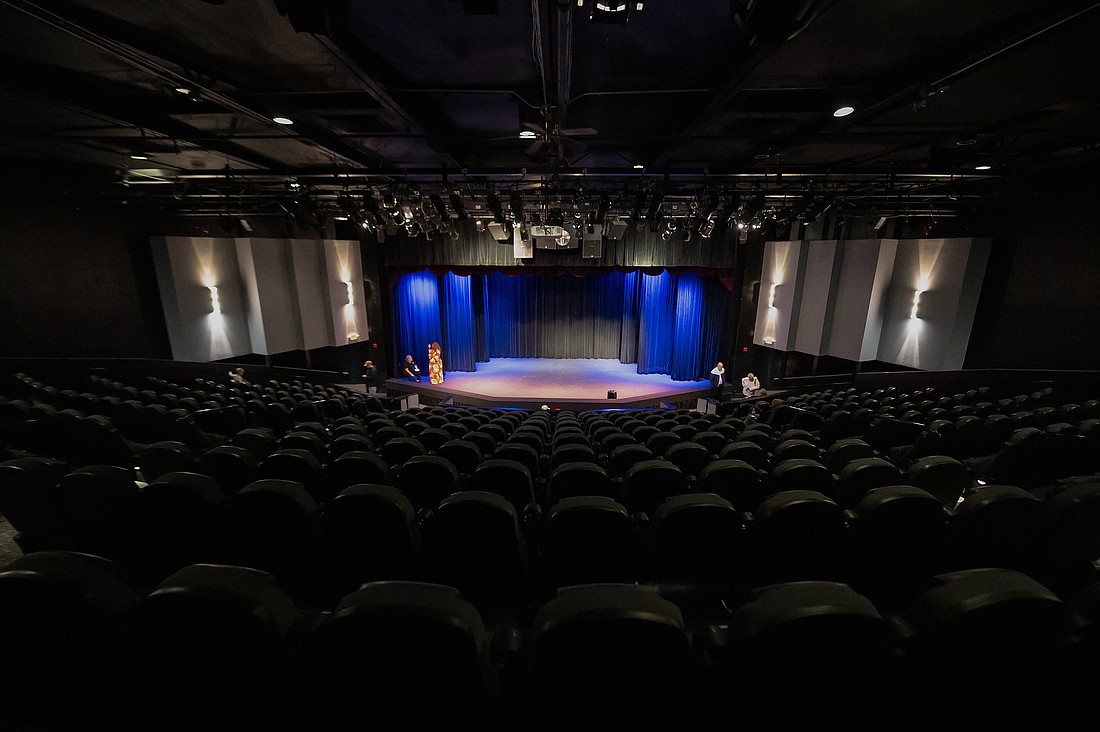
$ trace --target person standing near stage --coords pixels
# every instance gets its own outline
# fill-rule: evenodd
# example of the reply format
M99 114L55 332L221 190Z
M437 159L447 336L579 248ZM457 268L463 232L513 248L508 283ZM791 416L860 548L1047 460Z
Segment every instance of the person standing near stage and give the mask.
M369 394L377 394L381 375L379 370L370 359L364 362L363 378Z
M399 366L398 371L401 377L416 382L420 382L420 371L419 367L414 361L412 355L406 355L404 362Z
M762 388L758 379L751 371L747 376L742 378L742 390L745 397L748 398L755 396L757 391Z
M710 375L711 392L712 398L721 399L722 390L726 383L724 378L725 370L722 362L718 362L715 368L711 370Z
M441 348L439 342L432 342L428 347L429 379L431 384L435 385L442 384L444 380L443 364L441 357Z

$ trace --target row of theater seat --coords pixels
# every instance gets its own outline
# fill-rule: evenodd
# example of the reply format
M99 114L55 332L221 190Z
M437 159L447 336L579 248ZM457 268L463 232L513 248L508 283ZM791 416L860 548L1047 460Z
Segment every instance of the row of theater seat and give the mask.
M1069 604L1021 572L982 568L935 576L904 611L890 614L845 584L813 581L759 587L719 623L689 628L679 607L652 588L621 583L564 587L520 623L496 627L450 586L403 582L371 582L349 593L328 613L303 613L266 573L235 566L191 565L171 574L150 591L135 591L104 558L65 552L37 552L0 569L0 721L14 729L358 728L425 730L700 729L717 725L786 729L810 724L827 729L1090 729L1095 722L1100 584L1093 584Z
M351 484L319 504L300 482L264 477L227 496L212 477L190 472L171 472L140 487L129 470L115 466L88 466L67 472L64 465L45 458L20 458L0 464L0 508L18 531L24 552L44 548L79 549L111 557L137 576L157 575L199 560L242 564L275 572L300 603L321 608L360 583L375 579L427 579L457 586L485 611L520 612L534 598L563 585L602 581L641 581L676 586L707 599L769 583L799 579L844 579L882 602L903 603L936 571L993 565L1027 570L1060 590L1087 582L1093 558L1100 555L1100 478L1066 483L1043 500L1015 486L987 485L971 491L953 511L930 492L909 484L871 487L850 511L819 490L793 489L770 493L748 512L715 492L695 492L666 496L649 512L632 512L614 497L589 494L560 498L543 513L533 497L530 481L521 467L483 463L474 473L492 490L429 490L414 482ZM512 468L503 475L524 477L526 494L515 504L492 478L500 467ZM568 465L557 468L556 479L572 474ZM412 496L430 501L418 512Z

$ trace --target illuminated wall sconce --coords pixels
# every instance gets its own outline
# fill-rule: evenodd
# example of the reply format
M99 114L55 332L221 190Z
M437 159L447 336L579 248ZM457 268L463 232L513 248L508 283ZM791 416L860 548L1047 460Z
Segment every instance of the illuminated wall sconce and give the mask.
M221 314L221 309L218 288L215 286L207 286L210 292L212 304L212 314Z
M774 345L775 341L777 340L773 337L768 336L770 337L764 337L762 342L766 345Z
M351 281L344 281L347 291L347 296L346 305L352 306L355 304L352 283Z
M359 338L359 334L356 332L352 332L347 335L347 340L350 342L356 342Z
M768 299L768 308L775 308L775 299L776 291L778 284L774 283L770 285L770 289Z
M914 293L912 306L910 314L910 319L917 319L918 315L917 316L920 298L923 292L922 290L915 290Z

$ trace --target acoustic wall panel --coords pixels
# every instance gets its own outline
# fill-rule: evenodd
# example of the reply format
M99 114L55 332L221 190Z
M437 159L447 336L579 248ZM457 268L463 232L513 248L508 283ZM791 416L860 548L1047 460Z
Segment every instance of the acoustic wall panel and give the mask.
M871 360L877 356L879 336L882 320L881 309L896 253L896 240L869 239L840 242L838 254L841 260L825 354L855 361Z
M802 274L799 260L803 242L797 241L770 241L765 244L757 309L757 322L753 340L754 344L782 350L789 350L793 330L797 323L797 311L801 289Z
M293 287L293 293L298 313L301 336L302 348L309 350L330 345L332 340L332 329L331 312L326 291L323 285L326 275L326 268L322 243L318 240L290 240L293 282L288 284Z
M331 319L330 345L337 346L358 341L362 334L367 334L367 325L359 242L352 240L323 240L323 248L325 265L323 286L327 293Z
M289 286L293 276L289 241L282 239L255 239L235 239L238 262L248 305L248 320L253 352L266 355L285 352L302 348L302 336L293 288Z
M893 281L877 356L879 360L926 370L962 369L991 243L989 239L912 239L899 241L893 275Z
M837 253L838 248L836 240L804 241L802 256L803 268L801 297L798 312L797 326L793 340L792 350L817 356L822 355L827 344L826 334L830 321L830 303L835 296L837 280L839 272Z
M221 238L157 237L150 240L173 359L185 361L210 361L248 354L252 351L247 316L247 304L242 291L240 272L233 240Z

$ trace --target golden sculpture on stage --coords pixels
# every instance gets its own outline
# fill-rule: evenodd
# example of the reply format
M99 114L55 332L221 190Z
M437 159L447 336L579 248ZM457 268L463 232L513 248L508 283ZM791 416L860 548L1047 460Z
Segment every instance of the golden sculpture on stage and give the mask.
M430 383L434 385L443 384L444 378L443 365L441 355L441 348L439 342L433 342L429 345L428 352L428 358L429 366L428 370Z

